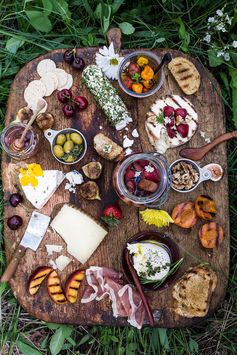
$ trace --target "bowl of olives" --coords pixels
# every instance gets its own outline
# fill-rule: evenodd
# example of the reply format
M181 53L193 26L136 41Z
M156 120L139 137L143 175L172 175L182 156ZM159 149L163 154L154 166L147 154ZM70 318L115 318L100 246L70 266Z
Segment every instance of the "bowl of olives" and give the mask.
M51 146L51 152L55 159L61 163L69 165L74 164L80 161L84 156L86 152L87 148L87 143L85 138L83 134L77 130L72 128L64 129L58 131L49 129L44 132L44 135L49 142Z

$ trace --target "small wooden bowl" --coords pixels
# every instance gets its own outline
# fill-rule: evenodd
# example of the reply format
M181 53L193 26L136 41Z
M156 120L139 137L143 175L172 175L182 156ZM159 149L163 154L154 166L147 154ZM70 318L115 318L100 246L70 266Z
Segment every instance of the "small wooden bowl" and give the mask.
M136 234L128 240L126 244L129 243L131 244L143 241L147 241L152 240L160 243L166 245L171 259L171 263L177 262L180 258L180 254L178 246L169 236L163 233L152 231L144 231ZM141 284L143 289L149 291L160 291L166 289L178 278L179 271L178 269L175 273L167 277L167 278L161 286L155 289L153 284L147 284L145 285ZM128 283L132 284L134 283L128 266L125 257L125 252L127 245L123 248L122 259L122 271Z

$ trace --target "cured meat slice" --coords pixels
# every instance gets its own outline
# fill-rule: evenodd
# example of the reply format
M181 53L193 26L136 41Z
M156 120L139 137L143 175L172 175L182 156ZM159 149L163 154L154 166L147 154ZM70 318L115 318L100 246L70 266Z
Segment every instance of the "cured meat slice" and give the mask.
M136 328L141 329L144 321L145 314L145 310L141 300L140 296L136 290L129 284L125 284L121 277L123 276L112 269L104 267L91 266L90 268L86 270L86 275L88 286L85 290L84 294L81 301L83 303L88 303L94 300L99 301L108 295L112 303L113 316L117 318L118 317L127 317L130 324Z

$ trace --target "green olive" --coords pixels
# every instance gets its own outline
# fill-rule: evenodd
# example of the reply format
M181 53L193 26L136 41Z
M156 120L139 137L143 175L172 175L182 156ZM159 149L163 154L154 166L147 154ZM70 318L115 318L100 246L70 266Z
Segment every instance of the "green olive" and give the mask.
M66 135L66 139L69 140L71 140L70 135L70 133L67 133Z
M71 134L71 139L73 142L74 143L80 145L83 143L83 140L80 134L74 132L74 133Z
M63 157L64 155L64 150L61 145L56 145L53 147L53 151L56 157L59 158Z
M74 144L71 140L67 140L64 144L63 148L65 153L69 153L73 150L74 146Z
M63 134L59 134L56 139L56 144L59 145L63 146L66 141L66 136Z
M69 155L64 161L68 163L74 162L75 160L75 158L71 155Z

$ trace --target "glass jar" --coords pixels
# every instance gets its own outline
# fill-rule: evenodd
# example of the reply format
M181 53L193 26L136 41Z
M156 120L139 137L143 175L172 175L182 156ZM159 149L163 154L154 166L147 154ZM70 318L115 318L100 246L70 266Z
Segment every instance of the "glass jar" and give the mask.
M168 163L166 159L163 155L156 152L151 153L136 153L132 154L127 157L123 158L117 165L113 173L113 186L119 198L127 204L132 205L136 207L143 207L158 208L166 201L170 187L171 183L171 176L169 167ZM129 167L137 161L138 165L140 160L144 161L148 160L151 166L155 167L159 175L159 183L156 190L148 195L144 196L140 196L133 193L129 190L125 182L125 175ZM140 174L141 178L143 173Z
M1 134L1 144L3 149L8 155L17 160L24 160L29 158L36 154L39 147L39 138L38 134L34 131L32 126L28 131L24 139L24 144L21 150L16 150L13 144L15 140L20 138L26 126L25 124L21 123L12 123L5 127Z

